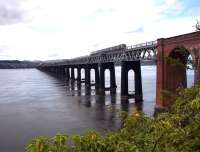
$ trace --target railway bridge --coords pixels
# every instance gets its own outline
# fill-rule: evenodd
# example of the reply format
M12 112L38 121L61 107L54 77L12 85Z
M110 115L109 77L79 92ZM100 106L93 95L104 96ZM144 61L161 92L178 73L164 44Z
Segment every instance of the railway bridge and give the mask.
M190 54L195 64L195 80L200 79L200 32L194 32L186 34L168 38L162 38L155 41L148 42L140 44L129 46L122 44L115 46L92 52L88 56L84 56L60 61L45 61L37 68L47 72L65 76L67 80L75 81L79 84L84 83L87 89L91 89L91 86L95 86L95 88L99 94L103 94L107 91L110 91L111 94L115 94L116 92L115 65L121 65L121 96L126 99L131 97L135 98L135 101L142 101L143 99L142 83L141 68L141 62L146 64L154 62L157 66L156 98L156 108L165 108L171 105L168 99L162 98L162 91L167 90L173 92L177 90L180 86L187 87L186 68L181 66L170 64L169 59L173 61L174 59L179 61L186 66L188 57ZM134 94L130 94L128 88L128 74L129 70L133 70L135 74L134 83L135 89ZM110 72L110 87L105 87L105 71L107 68ZM95 73L95 82L91 82L91 70L94 69ZM82 68L85 72L85 79L82 79ZM75 69L77 72L77 77L75 77ZM182 51L180 54L180 50Z

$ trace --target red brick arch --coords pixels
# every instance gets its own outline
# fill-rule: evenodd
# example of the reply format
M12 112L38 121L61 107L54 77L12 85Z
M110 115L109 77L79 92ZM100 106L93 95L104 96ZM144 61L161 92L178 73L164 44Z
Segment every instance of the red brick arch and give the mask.
M171 103L166 99L162 98L162 91L165 90L173 92L177 90L180 85L184 85L181 87L186 87L186 69L182 69L174 67L171 66L167 60L168 57L172 54L175 49L180 48L184 48L191 54L193 59L196 63L197 65L195 74L197 79L200 79L200 32L193 32L195 33L191 33L183 35L173 37L164 39L158 39L157 56L157 78L156 99L156 107L159 108L164 108L170 106Z

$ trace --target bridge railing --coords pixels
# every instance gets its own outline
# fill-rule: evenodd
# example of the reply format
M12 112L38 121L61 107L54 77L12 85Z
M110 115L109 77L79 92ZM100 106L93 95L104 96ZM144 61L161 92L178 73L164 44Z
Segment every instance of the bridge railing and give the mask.
M128 46L127 45L127 49L132 49L144 47L151 46L153 46L157 44L157 41L149 41L151 42L142 43L134 45Z

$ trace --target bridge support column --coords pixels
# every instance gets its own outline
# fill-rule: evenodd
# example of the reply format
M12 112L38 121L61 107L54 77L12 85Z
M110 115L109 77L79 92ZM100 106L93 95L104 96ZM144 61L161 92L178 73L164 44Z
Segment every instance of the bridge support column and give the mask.
M86 89L91 89L91 85L90 81L91 81L90 71L90 67L87 65L86 64L85 71L85 85Z
M54 73L55 75L56 71L55 67L51 67L51 73Z
M115 71L115 67L113 62L109 62L105 63L100 63L100 91L99 89L100 93L104 94L106 92L104 91L110 90L111 94L115 94L116 93L116 89L117 85L116 87ZM110 70L110 88L105 88L105 70L108 69Z
M58 68L57 67L53 67L54 74L56 74L57 76L58 72Z
M142 101L143 99L142 84L142 82L141 69L140 62L135 71L135 101Z
M98 90L99 88L100 83L99 85L100 82L99 73L98 63L95 68L95 89Z
M65 66L61 66L60 69L60 74L65 76L66 75Z
M55 75L56 74L57 76L58 72L58 67L53 67Z
M77 81L80 82L81 82L81 68L79 67L77 67Z
M52 73L50 72L52 72L52 67L48 67L48 72Z
M168 106L167 101L164 101L162 98L162 92L165 88L165 84L164 83L165 79L165 75L164 68L165 64L164 59L165 59L164 54L164 39L160 39L158 40L157 53L157 72L156 93L156 109L163 109Z
M71 67L71 80L74 80L75 78L74 71L74 67Z
M58 74L58 68L57 67L53 67L53 72L54 74Z
M48 72L52 73L50 72L52 72L52 67L48 67Z
M60 66L58 67L57 68L58 72L57 70L58 75L62 75L63 70L62 72L62 66Z
M57 74L60 75L61 75L62 71L62 68L63 67L59 66L55 69L57 69Z
M61 70L62 72L61 66L57 66L59 67L56 67L57 71L57 75L61 75Z
M141 68L140 61L122 61L121 64L121 93L122 99L125 98L123 99L128 99L130 96L128 88L128 74L129 70L131 70L132 69L135 73L135 80L134 78L135 82L134 81L135 85L135 94L133 96L135 99L135 101L142 101L143 99L142 85Z
M69 80L70 78L70 74L69 67L68 67L65 69L66 73L66 79Z

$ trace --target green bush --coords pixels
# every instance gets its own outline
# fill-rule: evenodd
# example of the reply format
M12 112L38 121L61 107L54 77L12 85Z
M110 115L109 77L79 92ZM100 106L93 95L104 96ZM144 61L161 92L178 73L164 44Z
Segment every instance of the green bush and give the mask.
M198 86L194 86L194 87L182 90L176 97L175 102L169 109L167 112L159 113L156 117L152 118L148 117L143 113L136 110L130 114L123 113L122 117L123 125L119 131L107 134L103 136L96 132L91 131L83 135L65 136L67 135L58 134L52 138L40 137L32 140L30 144L26 148L26 152L196 152L200 151L200 89Z

